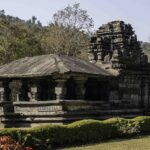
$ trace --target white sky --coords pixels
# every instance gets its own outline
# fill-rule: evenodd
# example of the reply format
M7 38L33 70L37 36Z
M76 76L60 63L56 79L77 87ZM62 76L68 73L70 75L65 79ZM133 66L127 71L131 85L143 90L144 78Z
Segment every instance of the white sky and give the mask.
M19 18L27 20L33 16L35 16L44 24L42 25L47 25L52 19L52 15L59 10L64 8L69 4L75 4L73 3L78 2L81 4L81 8L87 10L89 15L93 18L95 25L95 29L96 29L102 24L115 20L122 20L126 22L127 23L131 23L135 30L139 40L148 41L149 41L150 33L150 0L0 0L0 10L4 9L6 13L7 14L15 16L18 16Z

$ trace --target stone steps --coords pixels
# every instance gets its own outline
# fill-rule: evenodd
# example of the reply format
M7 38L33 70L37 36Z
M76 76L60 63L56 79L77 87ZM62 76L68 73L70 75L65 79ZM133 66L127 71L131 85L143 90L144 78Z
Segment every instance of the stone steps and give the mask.
M88 119L93 119L102 120L114 117L132 118L134 117L143 115L143 110L139 109L128 109L124 110L100 110L82 111L77 111L63 112L63 111L55 113L43 114L38 114L40 115L34 114L23 115L21 114L8 114L5 116L1 116L1 122L7 127L12 127L10 126L17 127L22 126L29 127L33 126L33 123L35 127L35 125L53 123L68 123L79 120ZM150 112L149 113L150 115Z

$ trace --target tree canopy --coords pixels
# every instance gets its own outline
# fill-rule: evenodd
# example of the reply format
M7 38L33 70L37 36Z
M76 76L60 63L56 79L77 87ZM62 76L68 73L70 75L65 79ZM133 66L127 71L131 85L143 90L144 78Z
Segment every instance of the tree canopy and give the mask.
M43 42L44 40L44 44L46 47L45 49L54 53L69 55L74 56L86 57L86 52L89 41L89 33L92 27L94 26L92 18L87 14L87 11L80 8L80 4L78 3L76 3L71 6L69 5L65 8L56 12L53 16L53 18L52 23L46 28L47 32L45 32Z
M90 31L91 27L92 29L94 25L93 20L87 13L87 11L80 8L80 4L79 3L75 3L74 5L73 3L73 6L68 5L67 7L61 10L60 10L53 15L54 22L58 24L59 25L63 25L65 27L69 28L73 28L73 29L75 28L79 30Z
M65 9L61 10L54 14L54 18L48 26L42 26L41 22L34 16L31 17L31 19L25 21L17 17L9 16L11 15L6 15L4 10L0 10L0 64L9 62L16 59L24 57L52 53L61 54L74 56L85 57L86 55L87 46L89 41L89 35L87 32L92 28L93 24L93 20L89 16L86 11L81 9L79 4L76 3L72 6L67 6ZM65 23L61 21L65 19ZM61 17L60 15L61 12Z
M44 50L45 48L46 53L53 53L66 55L73 56L82 56L86 53L87 47L89 40L89 36L83 32L78 30L79 29L74 28L74 29L67 28L63 26L61 26L57 24L50 24L45 30L44 35L42 39L42 43Z
M59 10L54 14L50 24L46 26L42 26L41 22L34 16L31 17L31 19L25 21L17 17L9 16L11 15L6 15L4 10L0 10L0 64L9 62L16 59L28 56L33 56L37 55L53 53L67 55L75 56L85 58L87 58L87 52L90 36L89 31L90 33L94 24L92 18L88 15L87 11L80 8L80 3L76 3L71 6L69 4L65 9ZM143 45L143 49L149 54L150 52L150 48L149 44L145 44L147 45Z
M44 53L43 52L40 41L40 37L41 27L37 24L36 23L32 24L27 21L25 21L15 17L7 15L4 14L6 13L2 10L0 13L0 63L6 63L15 59L16 59L27 56L31 56L36 55Z

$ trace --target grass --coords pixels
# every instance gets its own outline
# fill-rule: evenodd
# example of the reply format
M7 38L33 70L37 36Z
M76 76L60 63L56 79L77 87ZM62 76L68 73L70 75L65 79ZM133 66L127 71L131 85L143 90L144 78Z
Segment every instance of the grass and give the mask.
M144 137L134 138L132 139L112 140L108 142L97 144L90 145L78 147L66 148L62 150L150 150L150 136L142 136Z

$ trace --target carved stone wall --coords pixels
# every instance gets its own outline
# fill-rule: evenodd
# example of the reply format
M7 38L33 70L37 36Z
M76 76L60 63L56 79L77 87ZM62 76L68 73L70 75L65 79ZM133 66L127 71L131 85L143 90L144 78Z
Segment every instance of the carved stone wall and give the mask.
M119 98L122 104L129 104L131 108L132 107L142 107L142 103L141 102L142 98L141 79L140 80L138 76L124 76L120 78L119 83Z

